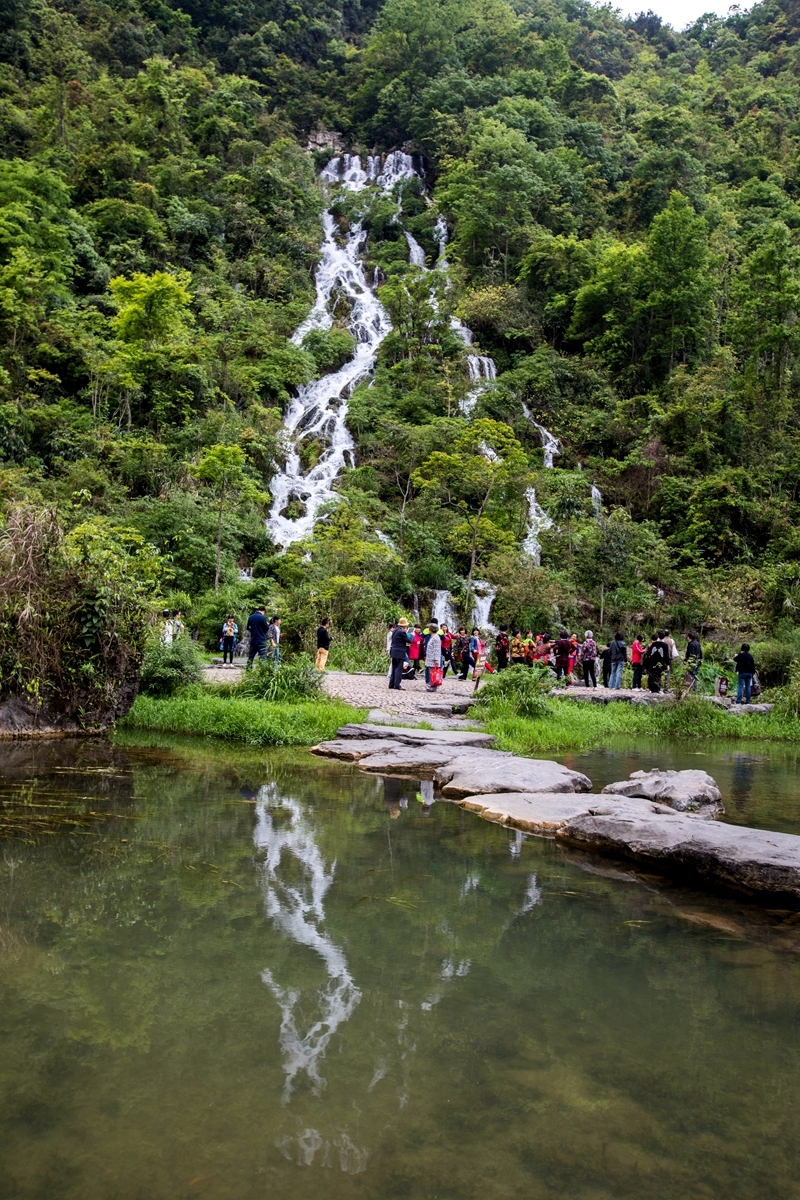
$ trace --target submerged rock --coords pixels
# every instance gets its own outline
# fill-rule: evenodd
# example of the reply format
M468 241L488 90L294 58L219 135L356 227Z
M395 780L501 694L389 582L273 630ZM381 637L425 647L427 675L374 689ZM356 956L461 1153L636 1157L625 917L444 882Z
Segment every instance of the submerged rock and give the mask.
M719 789L714 779L703 770L693 769L679 771L654 769L649 771L640 770L633 773L628 780L610 784L602 789L602 793L630 797L641 797L660 802L679 812L692 812L709 819L722 815L724 810Z

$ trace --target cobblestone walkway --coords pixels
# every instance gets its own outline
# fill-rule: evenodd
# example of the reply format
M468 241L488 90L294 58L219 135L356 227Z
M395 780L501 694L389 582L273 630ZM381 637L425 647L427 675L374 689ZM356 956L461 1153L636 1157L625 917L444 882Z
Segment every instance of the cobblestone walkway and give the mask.
M330 695L339 697L356 706L402 715L424 715L436 709L451 712L453 704L462 703L472 697L474 684L470 679L463 682L448 675L440 688L433 692L428 692L422 676L411 682L405 681L400 691L389 690L387 676L348 674L344 672L329 671L324 675L323 688Z

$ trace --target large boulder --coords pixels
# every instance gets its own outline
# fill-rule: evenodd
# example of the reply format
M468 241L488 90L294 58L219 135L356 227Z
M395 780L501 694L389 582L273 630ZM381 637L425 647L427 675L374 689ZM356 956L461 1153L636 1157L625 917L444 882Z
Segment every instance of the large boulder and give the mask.
M633 773L628 780L613 783L602 789L603 794L610 794L627 797L640 797L661 803L680 812L687 812L710 818L722 815L724 810L719 789L714 779L703 770L693 769L679 771L654 769L649 771L640 770Z
M713 884L754 894L800 901L800 837L715 822L706 822L657 804L639 805L627 800L601 802L598 798L587 815L578 815L555 831L558 839L587 850L613 854L635 860L647 869L691 876Z
M584 775L553 761L524 758L490 750L476 753L468 751L460 753L436 772L435 779L445 798L459 798L481 794L516 792L529 793L572 793L592 790L591 780Z

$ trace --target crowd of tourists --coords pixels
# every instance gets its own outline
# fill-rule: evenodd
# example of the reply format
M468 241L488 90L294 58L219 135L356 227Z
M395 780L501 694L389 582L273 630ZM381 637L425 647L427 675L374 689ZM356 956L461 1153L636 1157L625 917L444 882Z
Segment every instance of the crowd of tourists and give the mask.
M494 668L488 661L487 643L480 629L473 626L470 633L465 625L456 631L432 619L424 627L419 623L412 626L404 616L396 622L390 622L387 629L386 650L391 662L388 674L389 689L401 690L404 681L412 682L423 669L427 690L435 690L440 687L449 670L461 681L473 679L476 691L484 671L493 672Z
M461 681L472 678L476 690L484 671L504 670L509 666L548 667L565 687L574 686L580 681L588 688L622 689L624 669L629 662L632 670L631 690L656 692L669 691L676 664L683 659L686 666L681 685L689 691L695 690L704 655L697 632L689 630L682 653L668 629L657 630L649 638L637 633L629 647L621 630L601 649L591 629L585 631L582 639L562 628L557 637L545 630L535 636L532 630L510 632L507 624L501 624L494 638L495 667L489 660L487 642L479 628L460 626L457 631L432 619L426 626L410 624L405 617L389 624L385 647L391 663L388 674L389 689L399 690L424 670L425 684L430 691L440 687L449 670ZM743 643L734 660L738 677L737 702L748 704L759 691L755 663L749 644ZM723 695L727 690L727 680L721 679Z

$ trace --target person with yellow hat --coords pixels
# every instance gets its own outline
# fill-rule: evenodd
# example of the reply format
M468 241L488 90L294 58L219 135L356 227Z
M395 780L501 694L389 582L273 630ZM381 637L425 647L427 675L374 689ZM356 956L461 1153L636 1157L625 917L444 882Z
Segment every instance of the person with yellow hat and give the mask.
M401 617L398 621L392 636L390 653L392 665L389 682L389 690L402 690L401 685L403 666L406 660L408 648L414 633L409 630L409 623L405 617Z

